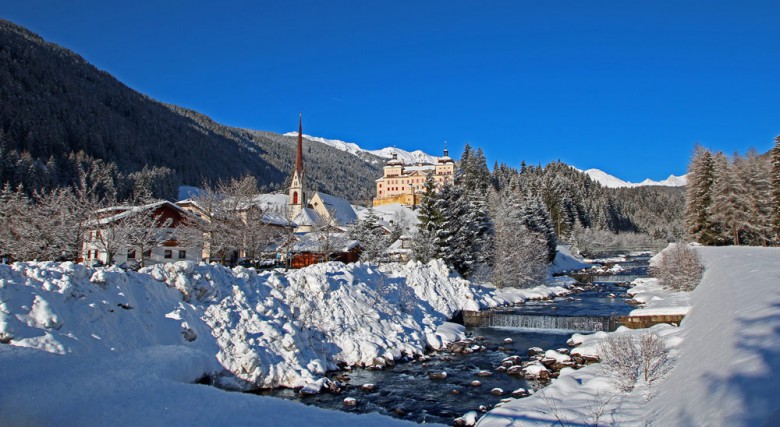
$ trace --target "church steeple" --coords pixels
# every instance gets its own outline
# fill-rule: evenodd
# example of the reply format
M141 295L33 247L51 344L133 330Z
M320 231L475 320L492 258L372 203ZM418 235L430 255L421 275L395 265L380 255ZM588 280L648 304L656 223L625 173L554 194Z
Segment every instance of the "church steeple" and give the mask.
M303 174L303 161L302 150L303 152L302 145L302 114L299 114L299 126L298 135L297 150L295 168L295 172L301 175Z
M299 125L297 147L295 166L292 177L289 192L289 202L290 219L295 218L306 205L305 194L303 188L304 176L302 139L302 113L299 117Z

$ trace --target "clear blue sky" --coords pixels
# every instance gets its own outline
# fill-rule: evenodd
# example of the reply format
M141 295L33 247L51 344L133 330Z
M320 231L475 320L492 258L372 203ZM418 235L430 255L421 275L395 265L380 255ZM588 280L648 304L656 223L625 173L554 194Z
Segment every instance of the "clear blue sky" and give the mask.
M559 159L583 169L597 167L630 182L683 173L695 143L730 153L754 147L764 153L780 130L780 1L538 1L260 1L142 0L119 2L100 0L2 0L0 15L76 52L131 87L154 98L201 111L223 124L280 132L296 130L298 112L304 113L304 133L358 143L369 150L393 145L439 154L445 139L457 157L466 143L484 148L490 162L543 164Z

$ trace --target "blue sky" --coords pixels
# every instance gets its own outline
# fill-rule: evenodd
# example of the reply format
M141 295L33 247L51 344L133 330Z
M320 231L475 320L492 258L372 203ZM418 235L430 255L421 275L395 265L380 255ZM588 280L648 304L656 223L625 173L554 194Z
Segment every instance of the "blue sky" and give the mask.
M491 164L496 160L516 166L523 160L534 165L559 159L583 169L595 167L629 181L683 174L695 143L730 153L754 147L764 153L780 129L780 1L485 1L262 1L138 0L134 2L38 0L5 0L0 3L0 16L29 28L48 40L65 46L133 88L156 99L198 110L224 124L278 132L296 130L298 112L304 113L304 133L353 142L370 149L394 146L440 154L444 140L457 157L466 142L484 149Z

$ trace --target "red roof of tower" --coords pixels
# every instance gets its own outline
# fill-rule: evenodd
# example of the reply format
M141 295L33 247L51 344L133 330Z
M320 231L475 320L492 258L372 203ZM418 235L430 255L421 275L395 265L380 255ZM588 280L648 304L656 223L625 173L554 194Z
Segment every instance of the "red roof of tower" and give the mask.
M295 168L295 170L300 176L303 172L302 139L302 113L299 117L299 127L297 149Z

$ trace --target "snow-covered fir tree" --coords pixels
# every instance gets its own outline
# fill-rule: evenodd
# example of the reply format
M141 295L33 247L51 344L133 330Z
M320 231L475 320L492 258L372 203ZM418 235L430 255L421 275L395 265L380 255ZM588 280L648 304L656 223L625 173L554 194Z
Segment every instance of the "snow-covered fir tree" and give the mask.
M776 233L773 229L774 214L776 207L773 190L773 173L772 156L774 151L762 156L751 149L745 157L735 154L731 160L721 152L714 153L698 146L689 166L688 187L686 198L686 222L691 237L702 244L711 245L733 244L766 245L773 244Z
M418 218L420 222L417 232L413 237L412 246L413 258L419 261L426 262L436 257L438 253L436 238L436 231L440 227L443 220L441 212L437 209L436 204L437 195L436 190L436 184L432 175L428 175L424 184L424 190L417 212Z
M505 190L496 209L495 222L495 230L493 250L493 273L492 282L499 287L527 287L539 285L546 277L547 256L546 239L543 235L529 230L524 223L524 209L509 192Z
M717 224L721 233L714 243L721 244L730 242L736 245L741 244L740 235L746 228L749 221L749 203L746 189L741 178L737 173L737 168L731 164L723 153L717 153L714 159L714 172L715 178L712 188L712 202L709 208L709 217Z
M772 148L770 156L772 165L771 169L772 203L772 222L774 234L773 239L776 243L780 241L780 134L774 139L774 147Z
M551 262L555 257L558 243L557 238L550 215L541 199L529 194L524 199L520 204L522 223L527 229L544 237L546 245L546 261Z
M360 242L362 249L360 260L367 262L376 262L381 261L389 245L389 240L385 234L384 229L380 223L380 218L372 208L369 208L367 215L352 225L349 231L349 237Z
M695 240L704 244L711 244L716 242L718 233L710 216L710 207L712 203L712 189L715 178L714 165L714 160L711 152L703 147L697 145L688 169L688 185L686 199L686 208L685 217L689 235Z

